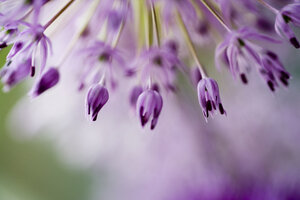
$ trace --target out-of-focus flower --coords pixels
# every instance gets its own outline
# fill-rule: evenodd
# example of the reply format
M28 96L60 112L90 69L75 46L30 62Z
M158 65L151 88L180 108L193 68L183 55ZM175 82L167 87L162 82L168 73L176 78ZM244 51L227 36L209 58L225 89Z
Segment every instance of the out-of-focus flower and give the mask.
M278 34L283 37L286 37L295 48L300 48L300 46L299 42L296 37L293 30L292 29L289 24L291 23L296 26L300 28L300 2L294 2L296 3L289 4L281 9L277 14L276 19L275 25L275 29Z
M18 135L45 132L54 138L63 158L94 170L97 183L93 199L156 200L186 200L195 199L208 200L231 199L269 200L286 199L299 196L299 125L298 121L300 114L298 103L300 98L292 82L290 93L282 94L276 99L257 82L258 78L249 76L248 69L255 69L273 92L280 84L287 86L292 75L282 66L288 63L288 59L279 60L292 51L285 51L281 43L275 43L275 29L268 30L269 37L265 37L253 28L258 19L273 20L264 12L260 12L257 1L218 0L216 5L213 0L144 0L81 0L43 1L36 7L31 3L25 9L23 1L0 0L0 3L18 2L10 13L15 13L21 6L23 11L14 17L0 9L5 18L0 38L0 47L14 46L0 76L5 88L10 88L30 75L30 68L35 65L40 72L36 77L36 83L31 91L36 96L55 86L55 91L47 95L41 95L30 104L25 97L18 105L13 115L12 126ZM225 75L217 76L213 67L209 68L216 41L224 40L216 52L217 64L224 64L234 77L240 77L244 83L253 78L247 89L226 80ZM205 123L200 111L207 118L217 112L225 115L227 111L231 115ZM285 6L292 1L268 0L270 4ZM150 130L144 128L143 132L154 131L155 135L141 134L141 124L143 128L149 124ZM89 118L98 123L88 123L84 118L84 107ZM209 38L204 48L199 39ZM136 115L131 118L129 110L134 107ZM51 55L49 39L55 48ZM189 81L198 89L190 88ZM227 92L220 94L219 88ZM106 172L103 181L102 171ZM104 187L107 191L97 190ZM55 69L48 66L60 66ZM75 90L80 84L80 91ZM26 45L33 47L27 50ZM43 68L43 61L47 61Z
M260 73L261 73L263 77L266 81L270 89L273 91L276 89L274 88L279 86L278 81L280 81L284 86L288 86L288 80L290 79L290 75L283 66L277 55L274 52L268 51L262 55L262 68L260 69Z
M38 70L37 83L33 86L32 93L34 97L38 96L58 83L59 77L58 70L48 66L59 66L59 71L69 63L67 67L72 68L71 72L77 76L74 85L79 85L79 93L96 85L105 85L106 92L119 92L118 87L126 81L132 81L137 88L130 92L130 104L133 108L139 103L139 111L143 104L156 105L156 112L151 105L146 113L139 114L142 120L143 127L149 119L149 113L154 114L151 130L155 127L162 105L162 99L165 94L178 92L180 75L187 77L198 89L201 107L207 117L212 110L219 110L223 115L225 111L219 99L215 99L217 83L204 77L213 77L204 66L205 60L200 59L198 50L211 51L220 37L223 41L215 50L216 64L218 68L222 63L229 68L233 78L239 76L243 83L248 83L249 70L255 67L269 87L273 91L278 87L280 82L287 87L290 75L279 58L280 52L275 56L260 42L269 40L269 45L278 45L276 38L265 36L255 29L266 31L271 35L276 32L288 37L295 47L300 46L289 24L299 25L299 1L281 3L282 7L280 11L271 6L274 2L275 8L279 2L274 0L266 2L262 0L255 1L211 0L146 0L142 1L124 0L65 0L61 1L41 0L28 1L22 0L0 0L0 49L12 46L6 60L6 66L2 69L0 78L4 85L4 89L8 90L29 76L34 77ZM263 5L277 14L275 29L270 30L269 22L273 20L265 13L261 13L259 5ZM92 120L96 120L99 110L97 106L92 109ZM146 101L139 101L140 98L145 99L152 99L150 104ZM197 65L199 70L188 67ZM52 50L52 44L56 44L55 51ZM66 60L73 60L71 64ZM209 87L216 88L209 91Z
M8 91L14 86L29 76L31 69L31 59L19 57L18 58L13 61L15 62L7 62L3 69L1 69L0 73L0 77L5 88L3 89L6 91Z
M248 83L247 73L254 67L261 71L273 71L271 66L275 64L280 66L280 71L284 70L285 74L287 74L286 70L284 69L277 56L272 60L269 59L267 60L264 52L267 51L262 47L252 42L253 41L258 41L277 42L277 41L267 36L258 33L248 28L243 28L237 31L229 33L225 41L218 46L215 55L217 67L220 69L222 64L224 64L229 68L232 75L235 79L238 75L244 84ZM274 88L270 84L268 79L268 84L274 92ZM273 62L268 65L271 61ZM269 54L270 59L271 54Z

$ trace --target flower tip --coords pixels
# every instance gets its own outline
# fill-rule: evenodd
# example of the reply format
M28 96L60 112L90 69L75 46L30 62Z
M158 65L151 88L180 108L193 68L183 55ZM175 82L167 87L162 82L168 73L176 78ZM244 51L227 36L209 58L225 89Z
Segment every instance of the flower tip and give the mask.
M220 102L219 106L219 110L221 115L225 115L224 114L226 115L226 111L225 111L223 106Z
M7 43L5 42L4 42L0 44L0 50L7 47Z
M242 81L245 85L248 84L248 79L246 75L247 74L242 73L241 75L240 73L240 77Z
M91 119L92 121L96 121L98 116L98 114L102 108L107 102L109 98L109 94L107 89L103 86L99 84L96 84L92 86L91 87L89 90L86 98L87 112L88 115L91 115Z
M293 37L290 39L290 43L297 49L299 49L300 47L300 45L298 41L295 37Z
M30 76L33 77L34 77L35 73L35 66L31 66L31 72Z
M272 92L275 92L275 87L272 81L268 81L267 84Z
M154 120L151 121L151 124L150 129L153 130L154 130L158 121L158 118L156 117L152 119Z
M35 97L39 96L40 95L49 89L55 86L59 81L60 76L59 73L58 69L52 67L45 73L44 73L35 86L34 85L32 96Z
M140 120L142 127L144 127L148 122L150 118L152 118L151 122L150 129L153 130L157 124L158 118L162 109L163 103L162 97L161 97L160 93L155 90L151 89L148 89L139 95L136 105L136 106Z

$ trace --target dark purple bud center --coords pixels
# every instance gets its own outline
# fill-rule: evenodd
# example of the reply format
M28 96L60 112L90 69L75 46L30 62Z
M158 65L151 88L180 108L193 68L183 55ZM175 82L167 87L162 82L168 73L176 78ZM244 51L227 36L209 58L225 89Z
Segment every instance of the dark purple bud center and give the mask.
M47 90L53 87L58 83L59 79L59 73L57 69L55 68L50 68L42 77L38 83L37 86L35 93L36 97L37 96L43 93Z
M243 73L239 75L241 76L240 77L242 81L244 84L248 84L248 80L246 75Z
M290 40L290 42L294 47L298 49L299 47L300 49L300 45L298 41L295 37L292 37Z

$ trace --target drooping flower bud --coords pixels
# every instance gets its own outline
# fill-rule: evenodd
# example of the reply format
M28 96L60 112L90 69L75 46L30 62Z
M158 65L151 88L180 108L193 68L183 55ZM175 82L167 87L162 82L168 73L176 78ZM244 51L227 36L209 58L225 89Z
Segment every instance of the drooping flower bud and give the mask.
M48 71L44 73L33 88L32 93L33 97L36 97L42 94L43 93L47 90L55 86L59 81L59 76L60 78L59 72L57 68L51 67Z
M276 17L275 25L275 29L278 34L283 37L286 37L295 48L300 48L300 44L298 40L295 35L294 31L292 29L289 25L289 23L291 23L296 26L300 27L300 2L294 2L296 3L289 4L281 9L278 13Z
M107 89L103 86L100 84L96 84L92 86L91 86L88 92L86 99L86 104L87 114L90 115L91 115L91 120L96 122L98 114L101 109L107 102L109 98L109 94Z
M151 126L150 125L151 130L153 130L157 124L158 118L162 109L163 104L163 100L161 96L157 91L151 89L147 89L149 90L144 91L139 97L137 101L137 114L139 115L142 127L143 126L144 127L150 119L152 115Z
M197 89L198 91L198 97L199 103L202 109L204 115L207 119L209 117L209 113L210 111L213 115L214 110L219 110L220 114L226 114L226 111L225 111L221 102L218 85L216 81L210 78L203 78L203 79L199 81Z

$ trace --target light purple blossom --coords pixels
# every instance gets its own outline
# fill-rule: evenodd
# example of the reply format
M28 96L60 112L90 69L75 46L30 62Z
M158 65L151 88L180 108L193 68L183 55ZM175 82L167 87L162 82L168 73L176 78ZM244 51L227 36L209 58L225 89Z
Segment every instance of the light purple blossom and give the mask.
M275 24L275 29L278 34L282 37L284 37L288 39L292 45L296 48L300 48L300 45L298 40L295 35L294 31L292 29L289 24L292 23L295 27L300 27L300 2L294 2L296 3L289 4L281 9L277 14Z
M141 70L141 79L144 80L144 84L147 85L149 78L156 77L154 80L164 87L168 90L175 91L175 73L177 69L181 70L184 69L184 65L180 60L177 55L177 46L173 43L167 43L162 47L153 47L147 50L144 50L138 58L134 62L132 65L133 67L129 70L135 72Z
M163 106L163 100L161 96L158 91L152 89L148 89L143 92L143 93L139 95L136 105L136 107L137 113L140 119L141 124L143 127L147 124L150 119L151 121L150 129L152 130L156 127L158 120L160 114Z
M26 24L26 29L18 35L16 39L12 41L14 44L7 57L8 62L9 61L13 61L14 57L21 56L21 55L26 58L31 58L32 66L32 71L31 75L34 76L35 72L37 55L39 56L40 69L40 73L42 73L43 72L46 65L49 53L49 52L52 48L51 42L49 38L44 34L44 29L45 28L40 25L34 25Z
M230 32L226 37L223 43L219 44L216 50L215 55L215 61L218 69L220 69L223 64L228 67L233 77L235 78L239 76L243 83L246 84L248 83L247 73L254 67L258 69L262 67L261 54L263 48L253 42L262 41L275 43L279 41L265 35L260 34L249 28L245 27L236 31Z
M85 82L89 82L92 84L98 83L102 77L106 77L108 80L112 89L115 89L118 83L117 79L115 78L115 74L118 70L125 74L126 70L126 65L124 60L123 60L121 52L115 48L105 43L100 41L95 41L93 45L80 51L80 55L83 52L84 56L83 66L84 65L81 76L81 85L85 85Z
M4 26L2 30L0 32L0 49L6 48L8 45L12 44L12 42L16 36L18 32L18 24L9 24L5 26Z
M50 0L3 0L1 1L0 2L0 26L4 26L8 24L13 22L22 21L27 14L29 14L31 9L34 9L34 21L36 22L42 6Z
M222 115L226 113L221 102L217 83L206 74L206 61L209 54L215 47L215 42L219 40L217 35L226 38L215 50L215 64L220 69L222 65L229 69L234 78L239 77L244 84L248 83L248 73L255 68L272 91L281 85L288 86L291 75L287 71L278 56L264 46L264 42L274 46L278 44L271 34L276 31L283 36L288 38L295 47L300 47L299 43L289 24L299 26L299 1L253 1L243 0L239 1L227 0L204 1L200 0L158 0L136 1L119 0L83 1L68 0L62 5L50 0L0 0L0 49L13 46L6 58L6 64L0 73L1 80L4 84L4 89L8 90L31 75L32 77L39 72L32 90L32 96L38 96L57 84L61 72L60 68L69 65L70 75L77 74L74 85L79 85L79 91L83 91L86 86L92 86L89 90L87 97L88 112L93 120L97 119L98 113L102 107L108 100L108 89L113 92L118 92L116 87L126 81L131 81L135 87L125 96L130 98L130 107L136 107L143 126L151 119L151 130L155 127L162 108L162 95L167 94L177 95L180 91L183 77L188 78L198 90L199 100L203 113L207 117L218 109ZM275 29L270 30L269 22L273 20L265 13L260 13L259 2L277 14ZM268 36L261 34L252 27L260 27L260 30L268 31ZM267 3L274 3L275 7L284 7L278 12ZM196 64L198 68L188 68L195 65ZM51 50L53 42L55 51ZM73 10L69 8L77 4Z
M198 100L203 112L203 115L207 118L209 117L209 113L213 114L215 110L219 110L220 114L226 114L226 112L222 104L219 92L219 88L217 82L214 80L210 78L203 78L203 79L199 81L197 88L198 94Z
M98 116L98 113L107 102L109 98L109 94L107 89L103 86L100 84L95 84L91 86L88 92L86 99L86 106L87 114L91 116L91 120L94 121L96 121Z
M49 89L53 87L59 82L59 78L60 78L59 72L57 68L51 67L42 75L35 85L32 90L32 96L35 97L36 97L40 95Z
M8 91L14 86L25 79L25 78L29 76L31 69L31 59L19 57L17 59L12 62L7 62L5 66L1 69L0 73L0 77L2 82L4 85L4 91Z
M274 52L268 51L261 56L262 58L262 68L260 69L260 73L261 73L264 79L267 83L271 91L275 91L275 87L279 87L278 81L280 81L284 86L288 86L288 80L290 79L290 75L283 66L277 55Z

